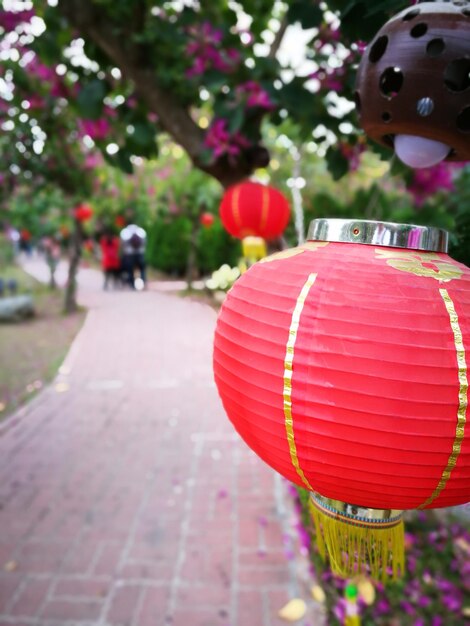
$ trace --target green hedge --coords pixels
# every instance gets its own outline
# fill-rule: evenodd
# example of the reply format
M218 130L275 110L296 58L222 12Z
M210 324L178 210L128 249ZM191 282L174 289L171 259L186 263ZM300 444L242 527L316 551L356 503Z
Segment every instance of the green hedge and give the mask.
M152 267L173 275L183 276L186 271L192 227L192 223L190 219L184 216L165 216L158 219L149 227L148 232L147 261ZM233 266L237 264L241 254L239 242L228 235L217 218L211 227L206 229L198 227L199 231L197 237L197 262L200 275L206 275L219 268L222 264L227 263Z

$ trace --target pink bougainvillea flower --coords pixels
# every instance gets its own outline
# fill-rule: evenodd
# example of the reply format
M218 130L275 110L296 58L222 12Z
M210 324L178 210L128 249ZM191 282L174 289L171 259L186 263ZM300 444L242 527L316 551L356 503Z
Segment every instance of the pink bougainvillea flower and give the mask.
M240 62L240 54L235 48L225 48L222 46L223 32L219 29L214 28L208 21L195 25L187 29L189 40L185 51L187 56L192 59L191 67L186 71L186 76L190 78L200 75L210 69L215 69L222 72L232 72Z
M99 140L104 139L108 136L110 129L110 125L107 119L103 118L100 118L96 120L89 120L85 119L79 120L79 124L81 132L85 135L87 135L93 139Z
M32 95L25 99L29 104L29 108L32 110L36 110L43 109L45 106L45 102L43 98L41 96L37 95Z
M260 108L268 110L272 110L276 107L271 100L267 91L262 88L260 84L255 81L249 81L242 84L237 87L236 92L238 99L245 103L247 108Z
M101 165L102 161L101 156L97 153L90 153L86 155L84 163L86 169L93 169Z
M227 156L230 162L234 162L236 157L240 154L241 150L248 147L251 143L241 133L237 132L231 134L227 127L227 120L219 118L215 120L207 132L205 139L205 146L211 150L215 159Z
M365 145L362 143L357 143L354 145L345 142L339 143L339 148L341 153L348 161L349 167L349 171L352 172L356 171L359 167L360 163L360 158L361 154L365 151Z
M6 32L12 31L19 25L23 23L30 22L35 15L34 9L29 9L31 10L26 10L17 12L7 11L4 10L0 11L0 25Z
M430 168L418 169L413 172L413 178L407 189L414 198L414 202L417 207L422 206L428 198L439 191L452 191L454 188L454 172L460 165L443 162Z

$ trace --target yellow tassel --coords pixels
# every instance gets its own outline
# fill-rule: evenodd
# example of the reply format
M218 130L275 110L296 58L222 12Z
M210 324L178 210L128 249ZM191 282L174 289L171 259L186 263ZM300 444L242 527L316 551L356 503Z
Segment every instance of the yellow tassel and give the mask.
M393 523L361 524L361 520L346 520L340 515L336 516L325 512L311 500L310 508L315 527L316 539L320 555L324 560L328 557L333 573L345 578L349 578L362 574L366 574L375 579L384 582L388 579L395 580L404 574L405 569L404 538L404 526L402 518Z

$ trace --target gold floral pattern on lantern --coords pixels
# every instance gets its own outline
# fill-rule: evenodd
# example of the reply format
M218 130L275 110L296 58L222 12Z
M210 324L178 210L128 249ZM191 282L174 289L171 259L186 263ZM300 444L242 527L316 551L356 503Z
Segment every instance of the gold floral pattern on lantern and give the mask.
M395 269L420 276L434 279L440 282L448 282L454 279L460 279L462 275L462 270L457 266L442 260L442 257L435 253L420 252L397 250L391 250L375 249L377 257L387 260L387 264Z
M285 259L299 255L306 251L315 251L320 248L327 246L329 242L317 241L309 241L302 245L295 248L284 250L273 254L260 260L260 263L265 263L278 260Z

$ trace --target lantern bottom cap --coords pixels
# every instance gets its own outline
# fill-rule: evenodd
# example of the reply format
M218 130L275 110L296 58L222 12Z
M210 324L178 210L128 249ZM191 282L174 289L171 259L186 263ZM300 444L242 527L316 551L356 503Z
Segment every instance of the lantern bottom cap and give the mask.
M312 492L310 508L315 527L317 545L323 560L328 557L333 573L345 578L366 574L377 580L395 579L403 575L405 562L404 551L404 536L403 511L387 509L373 509L350 504L324 497Z

